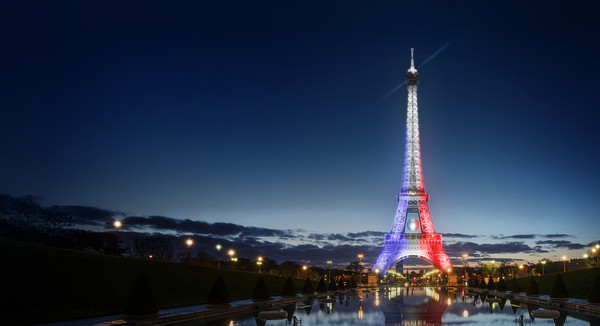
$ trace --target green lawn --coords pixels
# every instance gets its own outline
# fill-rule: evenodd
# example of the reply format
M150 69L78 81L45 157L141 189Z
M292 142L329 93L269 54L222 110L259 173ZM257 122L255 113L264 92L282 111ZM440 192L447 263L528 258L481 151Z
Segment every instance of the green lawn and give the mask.
M561 273L570 297L575 298L588 299L593 282L595 278L600 272L600 268L590 268L574 271L570 271L565 273ZM537 283L542 294L550 294L551 292L557 272L552 274L547 274L540 277L535 277ZM528 285L529 277L517 279L522 291L526 290ZM510 282L507 283L510 289Z
M251 297L259 275L254 273L239 272L184 264L146 261L120 257L0 240L0 259L2 266L0 274L0 285L2 300L0 305L8 324L19 323L34 323L83 318L102 315L119 314L138 275L145 274L158 300L160 308L165 308L205 303L208 292L218 274L222 274L227 285L232 300L246 299ZM280 295L286 278L263 274L271 295ZM299 293L304 282L295 278L295 288Z

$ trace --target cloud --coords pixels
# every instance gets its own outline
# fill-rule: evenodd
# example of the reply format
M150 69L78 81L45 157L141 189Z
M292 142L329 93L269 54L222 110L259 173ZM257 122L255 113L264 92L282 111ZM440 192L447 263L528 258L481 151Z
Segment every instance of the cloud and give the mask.
M442 233L443 237L448 238L474 238L478 237L478 235L474 235L455 233Z
M565 240L543 240L541 241L536 241L535 244L540 245L549 245L550 248L559 249L557 248L576 249L574 250L581 249L587 247L586 245L575 243Z
M564 234L546 234L545 237L548 238L562 238L573 237L572 235Z
M87 206L53 206L53 207L64 211L71 215L75 218L75 223L82 225L109 225L115 218L123 216L124 214L120 212L107 210L99 208Z
M480 244L472 242L457 242L455 243L444 245L445 249L449 256L454 257L460 257L464 252L474 256L478 255L485 256L492 254L508 254L534 252L533 248L523 242L507 242L496 244Z

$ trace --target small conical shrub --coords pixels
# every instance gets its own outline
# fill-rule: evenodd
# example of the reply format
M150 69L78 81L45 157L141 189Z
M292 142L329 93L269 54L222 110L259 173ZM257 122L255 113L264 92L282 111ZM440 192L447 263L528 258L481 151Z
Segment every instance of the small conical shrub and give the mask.
M321 277L318 284L317 288L317 292L321 293L323 292L327 292L327 287L326 285L323 277Z
M490 278L488 283L487 285L487 289L490 290L495 290L496 288L495 283L493 279L494 278Z
M470 280L469 279L470 287L474 288L478 288L479 286L479 282L477 277L475 277Z
M158 313L158 303L151 289L145 276L142 274L137 279L131 291L123 312L126 315L150 315Z
M505 280L502 278L500 278L500 279L497 285L496 284L496 289L499 291L503 291L503 292L507 291L507 286Z
M594 280L588 301L589 303L600 304L600 274L598 274Z
M340 291L341 290L345 289L344 280L344 279L340 277L340 279L338 281L337 287Z
M329 291L333 291L331 292L337 291L338 287L336 285L335 281L333 280L329 283L328 290Z
M270 298L268 291L268 289L263 277L261 276L260 276L257 281L252 298L254 300L269 300Z
M567 299L569 298L568 291L564 283L562 276L559 274L557 274L554 283L551 293L550 297L553 299Z
M522 291L516 278L513 278L511 281L511 291L517 293L523 292Z
M213 284L211 289L208 294L207 299L207 303L214 305L226 304L230 302L228 290L223 278L220 274Z
M288 276L284 285L283 291L282 292L282 296L287 297L292 297L296 296L296 291L295 291L293 282L291 276Z
M485 279L482 278L481 283L480 281L479 288L482 289L486 289L487 287L487 285Z
M312 283L309 277L307 277L304 284L302 291L302 294L314 294L314 292L313 288Z
M532 275L529 280L528 286L526 290L526 294L529 296L539 296L540 294L539 288L537 283L534 277Z
M350 283L350 288L357 288L357 283L355 279L353 278L351 278Z

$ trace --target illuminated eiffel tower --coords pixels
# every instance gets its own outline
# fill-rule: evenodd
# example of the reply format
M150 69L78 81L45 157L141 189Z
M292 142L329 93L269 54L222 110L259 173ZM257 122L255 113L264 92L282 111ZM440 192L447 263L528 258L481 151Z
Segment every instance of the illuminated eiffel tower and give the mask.
M428 206L429 195L425 193L422 174L420 151L418 113L417 90L419 75L414 66L413 49L411 49L411 65L406 74L406 82L408 90L407 119L406 148L401 192L397 197L399 202L391 232L385 235L385 245L372 270L385 273L389 269L397 262L410 257L417 257L427 260L437 268L446 271L452 268L452 264L442 246L442 235L436 233L431 218Z

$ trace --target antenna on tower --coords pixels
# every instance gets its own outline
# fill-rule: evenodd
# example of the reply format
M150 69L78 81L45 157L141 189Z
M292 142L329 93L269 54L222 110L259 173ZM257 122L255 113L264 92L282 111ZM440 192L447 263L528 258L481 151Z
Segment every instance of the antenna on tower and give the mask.
M414 48L411 48L411 68L414 68Z

